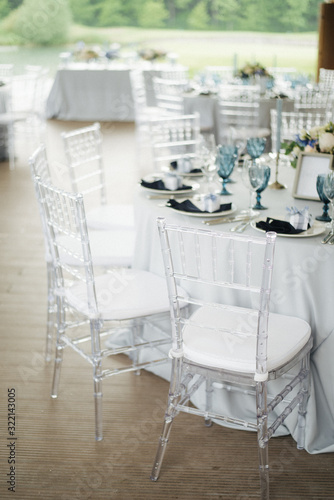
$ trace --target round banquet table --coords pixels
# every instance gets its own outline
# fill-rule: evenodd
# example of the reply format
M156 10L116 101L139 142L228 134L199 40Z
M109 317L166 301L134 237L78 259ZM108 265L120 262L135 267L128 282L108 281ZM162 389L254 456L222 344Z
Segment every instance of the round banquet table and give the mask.
M333 361L334 349L334 246L320 244L325 232L321 235L310 237L277 237L271 300L271 311L305 319L311 325L314 345L311 357L311 388L306 421L306 436L305 449L310 453L334 452L334 365ZM208 226L203 224L204 218L181 214L172 208L166 207L164 199L148 199L149 191L138 185L135 197L135 207L137 234L136 252L133 263L134 267L150 271L164 276L163 264L156 221L158 216L165 217L168 223L186 226L211 229L217 231L228 231L237 223L227 223ZM261 212L260 216L264 221L267 216L278 218L285 215L286 207L295 206L300 209L308 206L314 218L322 213L322 202L297 199L292 196L292 189L295 172L292 167L280 167L278 179L287 185L287 189L279 190L267 188L262 194L262 203L269 208ZM216 389L214 400L217 407L233 414L236 410L241 418L251 418L255 422L255 405L252 398L247 396ZM236 206L236 214L248 206L249 194L240 179L237 171L231 176L237 181L228 185L233 195L222 197L224 203L231 202ZM295 437L297 411L285 420L281 433L290 434ZM151 370L159 376L169 379L170 365L162 365ZM191 400L196 406L203 407L205 400L204 389ZM244 234L260 236L261 232L249 225ZM273 165L272 176L275 170Z

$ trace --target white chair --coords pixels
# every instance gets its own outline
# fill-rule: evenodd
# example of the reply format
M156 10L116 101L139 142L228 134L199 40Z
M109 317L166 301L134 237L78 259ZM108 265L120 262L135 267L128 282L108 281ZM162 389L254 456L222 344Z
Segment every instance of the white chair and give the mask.
M214 85L227 84L231 83L234 77L235 69L233 66L213 66L212 65L204 67L204 74L206 78L209 78Z
M310 130L312 127L324 125L333 119L333 115L331 111L323 112L286 112L282 111L281 116L280 133L281 143L294 141L297 135L303 130ZM277 109L270 109L271 133L272 150L277 151Z
M152 153L153 167L156 172L161 172L164 168L168 168L170 163L186 156L195 162L197 158L200 141L200 133L199 114L195 113L190 115L181 115L173 117L163 117L155 120L151 120L149 124L149 129L151 148Z
M333 103L334 93L332 87L330 90L329 88L313 90L303 88L296 91L294 98L294 108L296 112L325 112L333 108Z
M164 113L171 115L180 115L184 114L184 95L183 95L189 84L187 79L182 80L178 79L174 80L168 78L164 79L159 77L153 77L153 85L156 103L158 108Z
M108 204L107 197L102 149L102 137L100 123L94 123L93 125L76 129L69 132L63 132L61 135L63 142L72 191L76 193L81 193L84 195L87 214L87 223L90 228L95 229L127 229L134 232L134 215L133 206L128 204Z
M334 87L334 69L330 69L320 68L319 71L319 87L322 89L327 89L332 91L333 93Z
M132 269L121 269L102 272L98 275L94 273L91 245L86 223L83 195L64 192L36 178L36 187L41 206L50 247L55 281L54 291L57 307L57 336L54 373L51 395L53 399L57 397L64 348L69 347L90 364L93 374L95 410L95 440L102 440L102 381L106 378L122 373L134 371L138 373L141 368L149 367L166 362L169 357L161 351L161 347L170 344L170 332L163 330L162 320L166 321L166 312L168 312L168 298L165 279L148 272ZM147 348L157 351L157 357L142 361L141 357ZM113 358L118 354L128 354L129 360L122 358L120 364ZM125 337L120 338L120 331Z
M170 66L167 68L162 68L160 72L160 78L165 80L168 79L175 81L188 81L189 79L189 68L185 66L180 65L176 65L174 66Z
M143 126L147 132L147 125L149 120L153 118L157 118L161 116L161 109L155 106L149 106L147 102L147 98L145 82L144 76L142 70L138 69L134 69L130 71L130 75L132 94L133 99L134 103L134 110L136 127L138 127L142 130Z
M51 361L52 349L54 341L55 319L55 281L54 272L45 222L45 218L43 217L42 202L38 197L39 193L36 187L36 179L51 184L51 171L48 160L45 145L41 144L29 159L29 164L34 184L41 218L45 249L45 258L47 269L47 325L45 357L46 361ZM135 234L131 231L118 229L107 231L92 231L90 235L91 250L95 267L109 268L122 266L129 267L132 265L135 243ZM67 264L72 265L72 259L67 258Z
M236 143L238 141L244 141L251 137L266 137L270 134L270 130L259 126L260 114L260 87L256 85L221 85L219 88L218 98L219 106L219 141L224 142Z
M206 424L211 425L212 419L257 432L262 500L269 500L268 442L292 411L298 406L298 435L297 448L303 449L306 408L308 398L309 358L312 342L310 325L302 319L271 313L269 309L276 233L270 232L264 237L255 237L168 225L161 217L158 222L167 283L169 292L173 339L170 354L173 362L166 414L151 477L154 482L158 479L174 418L181 412L204 417ZM222 409L214 395L223 389L236 390L241 398L254 398L254 413L248 422L231 411ZM201 409L187 404L198 390L206 391L206 404ZM185 316L179 307L187 303L191 309L189 317ZM177 286L181 286L188 291L188 298L178 292ZM278 379L282 385L279 393Z

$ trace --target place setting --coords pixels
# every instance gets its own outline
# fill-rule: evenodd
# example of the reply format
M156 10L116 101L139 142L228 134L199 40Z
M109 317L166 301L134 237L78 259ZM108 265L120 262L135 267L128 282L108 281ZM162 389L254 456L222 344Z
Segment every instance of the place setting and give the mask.
M168 172L160 174L151 174L142 178L139 184L147 193L147 198L152 199L157 199L188 194L191 196L200 188L200 184L196 182L186 181L180 176L172 172Z

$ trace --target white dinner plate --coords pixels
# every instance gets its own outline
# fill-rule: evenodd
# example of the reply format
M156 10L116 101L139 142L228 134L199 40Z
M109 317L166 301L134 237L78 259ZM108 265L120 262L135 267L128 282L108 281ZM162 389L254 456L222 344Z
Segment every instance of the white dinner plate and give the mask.
M304 238L317 236L322 234L325 230L326 229L324 225L319 221L314 220L312 227L308 229L307 230L297 234L285 234L277 233L277 236L283 237L296 238ZM265 232L265 230L260 228L256 227L256 223L264 219L261 217L251 221L250 225L256 230L260 231L261 232ZM279 217L275 217L275 219L282 220L286 219L283 215Z
M180 172L176 169L175 169L168 167L164 167L163 166L162 171L172 173L174 173L179 176L182 177L196 178L203 177L203 175L204 175L202 171L197 173L192 173Z
M147 191L151 193L154 193L167 196L179 194L182 195L189 193L191 193L199 189L200 185L199 184L194 182L189 182L191 183L185 183L185 185L190 186L191 186L191 189L166 190L159 189L155 189L143 186L140 184L141 187ZM163 177L160 175L152 175L142 178L147 182L153 182L159 180L163 180Z
M183 215L187 215L188 216L205 218L220 217L225 215L229 215L233 213L237 210L236 206L232 203L232 208L229 210L223 210L216 212L191 212L179 210L172 207L168 207L170 208L174 210L174 211Z

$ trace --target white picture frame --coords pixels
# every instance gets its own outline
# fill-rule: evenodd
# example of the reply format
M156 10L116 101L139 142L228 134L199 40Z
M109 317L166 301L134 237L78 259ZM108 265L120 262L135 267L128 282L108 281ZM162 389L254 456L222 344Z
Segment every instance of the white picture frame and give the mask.
M320 201L316 188L316 182L318 174L327 173L333 169L333 155L325 153L308 153L302 152L299 154L292 193L293 197L308 200Z

